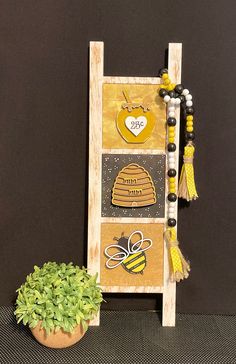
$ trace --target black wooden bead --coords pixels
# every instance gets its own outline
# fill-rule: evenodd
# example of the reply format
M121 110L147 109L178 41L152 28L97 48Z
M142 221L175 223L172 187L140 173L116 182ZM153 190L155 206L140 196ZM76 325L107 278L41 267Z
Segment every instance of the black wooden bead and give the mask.
M177 84L175 87L175 91L179 94L181 94L184 88L182 84Z
M185 134L185 138L187 141L191 141L195 139L195 133L193 132L186 132Z
M176 225L176 220L172 218L169 218L168 221L168 226L173 227Z
M176 96L174 91L172 90L168 92L168 95L172 98L174 98Z
M171 202L175 202L177 198L176 194L174 193L169 193L168 196L168 200Z
M175 126L176 124L176 119L171 117L170 116L167 120L168 127L169 126Z
M181 101L181 103L185 102L185 97L183 95L179 95L178 97Z
M164 68L163 68L161 69L160 69L159 74L160 78L164 73L168 73L168 69Z
M164 98L167 94L168 96L168 91L163 88L162 87L159 91L159 96Z
M186 114L191 115L195 114L194 113L194 108L192 107L186 107Z
M169 169L168 172L168 176L171 177L175 177L176 175L176 170L174 169Z
M168 148L168 152L174 152L176 149L176 145L173 143L169 143L167 147Z

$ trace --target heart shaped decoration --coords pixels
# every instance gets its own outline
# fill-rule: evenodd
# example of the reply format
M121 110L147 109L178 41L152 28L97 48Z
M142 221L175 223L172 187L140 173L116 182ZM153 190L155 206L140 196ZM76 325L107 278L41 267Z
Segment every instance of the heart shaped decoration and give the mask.
M138 136L145 128L147 124L147 118L144 116L140 116L136 117L132 116L128 116L125 120L125 124L128 129L133 135Z

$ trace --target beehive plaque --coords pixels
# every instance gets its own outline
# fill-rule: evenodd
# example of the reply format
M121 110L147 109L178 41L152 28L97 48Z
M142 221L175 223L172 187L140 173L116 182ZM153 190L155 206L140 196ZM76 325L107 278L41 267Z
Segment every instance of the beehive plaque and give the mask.
M164 218L165 210L165 170L166 158L164 154L160 155L138 154L103 154L102 157L102 217L109 217L150 218Z

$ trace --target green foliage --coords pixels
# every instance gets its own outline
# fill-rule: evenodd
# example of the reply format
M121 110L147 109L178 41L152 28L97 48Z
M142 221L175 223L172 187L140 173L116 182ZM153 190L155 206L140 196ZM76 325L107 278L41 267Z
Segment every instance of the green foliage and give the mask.
M67 264L63 263L59 264L55 262L49 262L44 264L42 268L34 265L34 272L30 274L26 277L26 282L17 290L18 294L16 302L16 309L14 313L18 323L22 321L24 325L28 324L30 328L36 327L39 321L42 321L42 326L48 334L55 329L56 332L61 328L66 332L72 332L76 325L81 323L85 331L88 326L88 322L98 312L100 305L103 300L101 290L97 283L97 275L91 276L84 267L81 269L71 263Z

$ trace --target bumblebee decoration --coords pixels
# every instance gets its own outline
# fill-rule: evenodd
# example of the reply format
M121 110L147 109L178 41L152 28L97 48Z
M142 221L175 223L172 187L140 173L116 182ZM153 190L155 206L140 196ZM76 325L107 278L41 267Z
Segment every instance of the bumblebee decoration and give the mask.
M153 244L151 239L144 238L142 231L135 231L128 237L124 236L124 233L122 233L120 238L114 237L114 240L118 241L118 244L112 244L106 247L104 254L109 258L106 263L106 267L109 269L113 269L121 265L128 273L137 274L143 274L143 271L147 263L145 251L149 249ZM139 235L140 239L133 244L131 240L135 235ZM110 251L115 249L119 250L111 255L109 252Z

